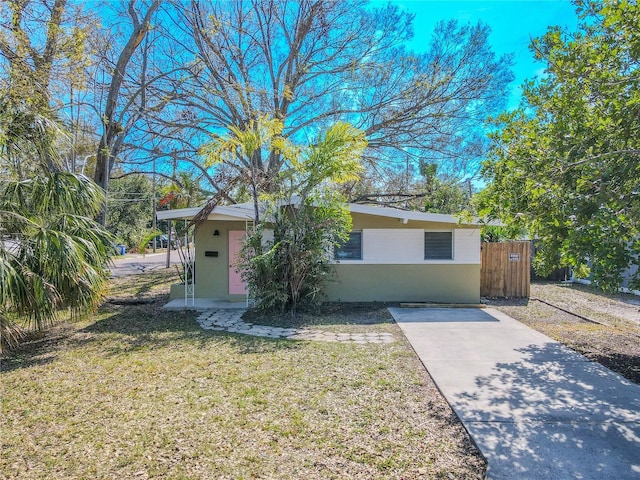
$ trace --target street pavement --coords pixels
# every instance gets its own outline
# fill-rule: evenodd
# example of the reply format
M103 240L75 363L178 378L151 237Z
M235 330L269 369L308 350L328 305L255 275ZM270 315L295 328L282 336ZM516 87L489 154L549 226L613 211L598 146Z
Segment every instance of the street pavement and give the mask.
M137 254L127 254L123 256L114 258L111 270L111 278L133 275L166 268L166 252L161 253ZM171 250L170 266L181 264L177 250Z

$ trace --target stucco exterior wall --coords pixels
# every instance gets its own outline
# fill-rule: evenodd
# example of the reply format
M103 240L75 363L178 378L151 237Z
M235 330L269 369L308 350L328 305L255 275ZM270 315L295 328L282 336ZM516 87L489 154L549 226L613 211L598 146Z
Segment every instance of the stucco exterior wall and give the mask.
M353 230L363 230L363 259L347 261L337 264L335 281L326 284L325 293L329 300L350 302L373 301L384 301L478 303L480 299L480 242L478 229L444 223L410 221L405 224L398 219L353 213ZM245 221L216 220L206 222L196 231L195 286L195 297L233 301L245 301L245 295L229 295L229 265L233 262L229 257L228 239L230 230L245 231ZM424 230L454 231L454 258L450 260L424 260ZM176 288L171 291L172 297L181 298L184 294L184 288ZM207 256L205 252L217 252L217 256ZM216 236L212 235L216 229L220 233Z
M409 221L404 223L398 219L354 213L352 217L354 231L362 231L362 259L342 261L336 265L336 279L325 287L325 293L330 301L359 302L382 301L389 302L434 302L457 303L480 303L480 233L478 227L457 225L446 223ZM424 260L424 231L453 231L453 260Z
M341 260L341 264L432 264L436 263L443 264L480 264L480 231L476 229L463 229L453 228L450 224L447 228L428 228L424 229L414 228L395 229L373 228L364 228L360 230L361 234L362 259ZM425 231L443 231L452 233L452 250L453 258L437 260L431 259L425 259Z
M196 249L195 266L195 297L221 299L233 301L245 301L246 297L242 295L229 295L229 265L232 263L229 258L228 239L228 230L236 230L245 231L245 221L207 221L197 229L195 240ZM204 255L207 251L218 252L218 257L211 257ZM218 237L213 234L216 229L219 233Z
M426 265L352 264L346 265L338 264L336 268L335 281L328 283L325 289L325 293L330 301L354 302L433 302L456 303L480 303L480 264L467 265L459 264L452 265L434 264Z
M466 228L475 229L478 227L463 225L454 225L450 223L427 222L411 220L404 224L400 219L372 215L368 215L360 213L352 213L352 230L358 230L368 228L410 229L422 228L427 229L437 229L450 230L453 228Z

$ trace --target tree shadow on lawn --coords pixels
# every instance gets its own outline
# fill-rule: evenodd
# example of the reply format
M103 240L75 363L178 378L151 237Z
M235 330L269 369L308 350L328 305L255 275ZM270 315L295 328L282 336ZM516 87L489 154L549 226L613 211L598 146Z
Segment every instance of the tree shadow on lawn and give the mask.
M177 272L170 271L171 278L167 280L167 270L158 270L156 271L149 271L142 274L136 274L120 277L113 278L110 280L112 287L109 299L130 299L149 298L147 294L160 286L164 287L157 294L151 296L154 298L166 296L166 291L171 282L176 283L180 280ZM118 286L125 287L123 291L118 292ZM135 278L134 282L130 281Z
M19 346L0 357L0 373L7 372L21 368L43 366L48 364L54 361L56 357L55 353L76 330L71 324L65 323L53 327L45 332L30 333L24 338Z
M287 328L301 328L317 326L344 325L370 325L393 324L394 320L387 308L393 306L398 306L397 303L374 302L370 303L340 303L326 302L312 310L302 309L294 314L288 313L281 313L261 312L254 310L247 311L243 316L243 320L251 323L268 326L275 326Z
M112 306L113 314L84 328L79 332L87 334L87 341L91 341L97 335L106 335L110 338L117 338L113 345L104 347L112 354L120 354L141 349L157 349L171 347L185 341L204 349L212 340L218 343L223 342L233 347L240 353L245 354L273 352L278 350L299 348L299 342L251 336L221 331L203 330L197 321L197 312L187 311L164 310L161 306L164 302L157 302L151 305L131 306Z
M186 342L199 348L207 348L211 342L224 343L230 346L240 354L268 353L283 350L301 349L301 342L250 336L220 331L203 330L196 320L197 312L171 311L163 310L162 306L167 299L147 305L117 305L105 304L96 315L102 318L81 329L74 323L60 324L48 332L48 336L35 339L12 352L2 362L2 372L43 365L53 362L62 350L92 349L100 351L101 355L114 356L155 349L174 348Z

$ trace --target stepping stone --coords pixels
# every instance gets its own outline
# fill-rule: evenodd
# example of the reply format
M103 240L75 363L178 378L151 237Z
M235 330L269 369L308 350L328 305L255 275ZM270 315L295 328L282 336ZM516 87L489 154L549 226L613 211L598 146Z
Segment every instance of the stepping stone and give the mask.
M323 334L321 333L317 333L309 336L309 339L312 340L321 341L325 341L327 337Z
M271 338L285 338L291 340L334 342L363 344L370 343L393 343L395 339L392 334L387 332L379 333L375 332L355 333L338 333L321 330L315 330L303 328L298 329L281 327L262 326L243 321L241 317L245 311L213 310L201 313L197 318L199 325L206 330L224 331L240 334Z
M260 328L261 329L254 328L252 328L249 332L252 334L261 336L266 334L271 332L268 332L270 331Z
M203 329L207 330L220 331L224 331L225 329L220 327L208 326L207 327L203 327Z

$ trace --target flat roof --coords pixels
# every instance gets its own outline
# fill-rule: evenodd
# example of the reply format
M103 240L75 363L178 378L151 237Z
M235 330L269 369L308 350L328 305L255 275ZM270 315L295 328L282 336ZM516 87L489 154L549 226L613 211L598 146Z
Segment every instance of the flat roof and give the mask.
M208 216L208 220L231 220L241 221L254 219L254 209L252 203L248 202L240 204L216 206ZM191 207L191 208L157 211L156 216L158 220L164 220L168 219L179 220L190 220L201 211L204 207Z
M367 215L371 215L398 219L404 222L413 221L432 222L454 224L475 225L479 225L479 220L475 218L471 222L463 221L455 215L433 213L427 212L407 211L389 207L358 204L351 203L347 205L351 213L357 213ZM208 220L220 220L243 221L254 219L254 207L252 201L240 204L232 205L216 206L208 216ZM203 207L195 207L191 208L159 211L156 214L158 220L175 219L190 220L201 211Z

